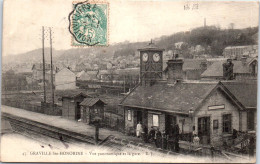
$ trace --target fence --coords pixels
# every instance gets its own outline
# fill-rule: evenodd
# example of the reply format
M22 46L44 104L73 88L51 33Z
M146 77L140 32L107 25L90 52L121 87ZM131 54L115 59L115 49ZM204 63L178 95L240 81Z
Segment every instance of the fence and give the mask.
M45 106L41 105L37 105L31 104L27 102L16 101L12 101L7 99L6 101L6 99L2 99L2 104L5 105L17 108L19 108L30 111L40 113L52 115L61 115L62 110L61 107L60 107L56 105L54 109L54 112L49 110L51 109Z
M107 129L112 129L117 131L124 132L124 120L122 116L112 113L106 113L105 112L104 117L102 124L102 127L109 128Z

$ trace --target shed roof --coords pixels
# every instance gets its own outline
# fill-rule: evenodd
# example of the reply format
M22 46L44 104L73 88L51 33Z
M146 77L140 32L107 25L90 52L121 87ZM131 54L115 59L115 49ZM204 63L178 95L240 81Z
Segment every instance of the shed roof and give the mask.
M223 63L227 62L225 61L218 61L213 63L212 62L212 66L211 64L202 74L201 77L222 77L223 75ZM236 73L245 74L250 73L248 64L243 64L242 61L232 61L233 65L234 63L233 72Z
M88 106L89 107L94 105L98 102L100 101L101 102L105 104L107 104L99 98L86 98L79 104L83 106Z

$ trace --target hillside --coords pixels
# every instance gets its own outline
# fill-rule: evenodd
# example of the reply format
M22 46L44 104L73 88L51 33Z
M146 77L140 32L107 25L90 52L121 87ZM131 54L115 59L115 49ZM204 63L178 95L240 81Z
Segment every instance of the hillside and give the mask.
M163 36L159 38L154 39L154 41L158 46L166 49L166 51L175 49L175 43L179 42L183 42L187 43L185 47L181 47L184 57L187 58L192 57L193 53L190 49L198 45L199 45L205 48L204 54L207 54L213 56L218 56L222 55L223 49L227 46L234 45L232 46L240 45L244 45L257 44L256 40L258 31L258 27L249 28L243 29L221 29L217 27L213 26L209 26L205 27L199 27L187 32L180 32L173 34L169 36ZM91 64L98 64L96 65L105 64L110 62L115 65L119 63L124 59L129 64L129 59L135 61L139 59L136 53L136 50L146 45L149 41L146 42L134 42L136 43L124 42L120 43L106 47L77 48L73 48L68 50L53 50L53 56L55 62L63 63L67 63L67 65L83 62ZM11 55L7 57L3 57L4 63L14 62L25 63L29 61L32 63L41 62L42 58L42 49L37 49L23 54ZM47 48L45 49L46 55L46 60L49 61L49 49Z

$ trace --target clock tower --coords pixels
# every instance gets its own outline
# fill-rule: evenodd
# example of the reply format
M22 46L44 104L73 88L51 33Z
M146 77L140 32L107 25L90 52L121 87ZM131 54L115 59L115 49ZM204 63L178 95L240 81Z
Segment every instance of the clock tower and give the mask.
M147 46L141 49L138 49L139 52L140 50L140 75L141 85L152 85L157 81L162 79L163 69L163 53L164 49L159 48L151 41Z

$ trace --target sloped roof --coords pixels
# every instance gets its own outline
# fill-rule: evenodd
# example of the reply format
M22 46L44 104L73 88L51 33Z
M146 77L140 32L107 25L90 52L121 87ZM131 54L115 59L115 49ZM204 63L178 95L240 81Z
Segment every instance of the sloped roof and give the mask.
M83 70L75 75L77 76L75 77L79 77L78 78L82 76L83 73L84 75L85 71Z
M51 74L51 70L47 71L46 70L46 74ZM53 70L53 74L56 74L56 71Z
M241 103L247 108L250 107L256 107L257 105L257 81L244 82L230 81L225 81L227 82L222 82L222 83L236 98Z
M223 63L227 62L225 61L218 61L213 63L212 62L212 66L211 64L202 74L201 77L222 77L223 75ZM242 61L232 61L232 62L234 65L233 69L233 73L250 73L248 64L243 64Z
M138 51L152 50L164 51L164 49L157 47L154 43L150 42L148 45L142 48L138 49Z
M211 93L214 88L222 86L229 91L227 94L235 99L231 101L235 101L247 108L250 107L256 108L257 102L257 87L256 82L246 83L238 82L234 81L232 82L211 82L177 83L174 85L168 85L165 83L157 84L149 87L145 86L139 86L135 89L121 101L120 105L139 108L143 108L152 110L156 110L184 114L188 114L190 109L194 110L198 108L206 97Z
M34 69L39 70L43 70L43 64L41 63L35 63L37 64L33 64L32 69L33 70ZM46 71L48 68L49 70L51 65L47 63L45 63L45 67ZM53 67L54 69L54 66Z
M75 73L71 71L71 70L67 68L65 68L61 69L59 72L55 73L57 74L56 77L61 75L62 76L66 75L67 77L68 75L75 76L76 77Z
M118 74L116 70L100 70L99 73L101 75L111 75L114 74L112 75Z
M189 110L191 109L195 110L200 103L201 103L217 84L212 82L210 83L176 83L174 86L168 85L165 83L157 84L149 87L143 86L139 86L132 91L120 104L124 106L129 106L142 108L146 108L163 111L179 113L188 114Z
M194 70L201 69L201 66L200 66L202 62L207 62L207 60L205 59L184 59L183 70Z
M229 46L224 49L225 50L230 49L243 48L257 48L258 45L246 45L242 46Z
M87 97L91 97L87 95L86 92L82 92L81 90L65 90L63 91L59 91L59 93L56 93L63 98L65 97L68 98L75 98L79 96Z
M119 69L117 71L119 75L139 75L140 73L140 68L139 67L137 68L133 68Z
M100 101L105 104L104 101L100 100L102 99L96 98L86 98L79 104L83 106L89 106L87 107L95 105L96 103Z
M84 72L80 78L80 80L98 80L97 76L98 72L99 71L86 71L88 72Z

